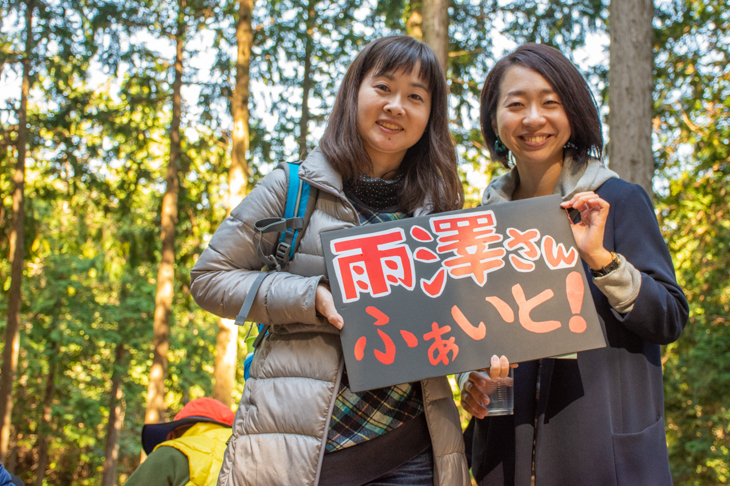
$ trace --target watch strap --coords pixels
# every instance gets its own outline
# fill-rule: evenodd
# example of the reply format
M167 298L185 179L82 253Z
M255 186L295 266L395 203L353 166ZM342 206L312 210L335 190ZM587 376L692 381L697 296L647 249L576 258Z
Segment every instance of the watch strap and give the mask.
M595 270L590 268L590 272L594 278L604 277L612 272L617 269L620 265L620 260L618 256L615 252L611 252L612 257L612 261L608 264L602 268Z

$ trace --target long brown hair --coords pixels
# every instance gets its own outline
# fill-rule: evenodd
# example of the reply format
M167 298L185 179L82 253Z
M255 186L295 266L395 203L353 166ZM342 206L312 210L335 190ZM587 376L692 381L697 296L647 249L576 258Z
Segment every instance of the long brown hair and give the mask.
M423 135L417 143L408 149L398 171L404 175L404 183L400 201L402 211L411 212L426 201L432 204L434 213L463 207L464 192L458 176L455 150L448 127L447 88L444 74L435 55L429 46L407 36L390 36L373 41L360 52L348 69L340 88L323 137L319 145L325 156L345 180L350 180L372 168L372 163L363 145L357 126L358 94L362 81L371 70L377 75L402 71L407 75L419 65L419 77L427 85L431 95L431 108L429 120Z
M561 101L570 125L571 133L567 145L574 150L576 163L586 164L589 156L602 158L603 144L600 118L594 97L585 80L575 66L559 50L542 44L526 43L498 61L488 75L481 94L480 109L481 128L483 136L492 158L499 161L509 169L508 152L498 152L495 147L497 136L492 126L492 121L496 114L501 81L507 69L516 64L526 67L540 74L553 88Z

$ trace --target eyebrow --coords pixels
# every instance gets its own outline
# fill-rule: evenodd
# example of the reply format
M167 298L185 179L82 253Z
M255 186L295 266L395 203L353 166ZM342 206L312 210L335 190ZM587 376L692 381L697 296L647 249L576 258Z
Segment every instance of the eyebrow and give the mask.
M381 74L377 74L373 77L384 77L394 82L395 78L392 74L388 73L379 73ZM429 91L429 90L424 84L420 83L411 83L412 86L421 88L425 90L425 91Z
M521 96L526 94L527 93L523 90L513 90L506 93L505 96ZM546 88L542 90L539 92L542 94L555 94L554 90L550 88Z

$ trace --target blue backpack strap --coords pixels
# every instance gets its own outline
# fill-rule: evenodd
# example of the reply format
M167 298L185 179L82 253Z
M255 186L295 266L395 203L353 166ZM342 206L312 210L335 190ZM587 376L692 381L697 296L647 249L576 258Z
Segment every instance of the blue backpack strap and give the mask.
M244 379L246 380L249 378L251 365L253 360L254 352L250 352L246 357L244 361Z
M311 186L307 183L302 181L298 174L301 163L288 163L288 191L284 218L285 220L298 219L304 220L308 204ZM280 241L275 254L275 257L279 262L282 267L291 260L295 254L301 227L290 227L281 233Z

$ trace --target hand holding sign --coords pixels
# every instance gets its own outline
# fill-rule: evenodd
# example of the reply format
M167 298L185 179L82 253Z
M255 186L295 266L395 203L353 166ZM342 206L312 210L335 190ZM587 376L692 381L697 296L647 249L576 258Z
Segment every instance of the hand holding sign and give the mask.
M568 201L562 202L561 207L568 208L574 208L580 211L581 219L578 223L571 222L571 228L580 256L592 268L597 269L603 267L612 261L612 255L603 247L604 230L610 207L609 203L593 192L583 192L575 195Z
M316 311L327 319L329 323L339 329L342 329L344 322L342 316L337 311L335 306L333 297L330 291L326 286L319 284L316 290L315 299L315 305Z

